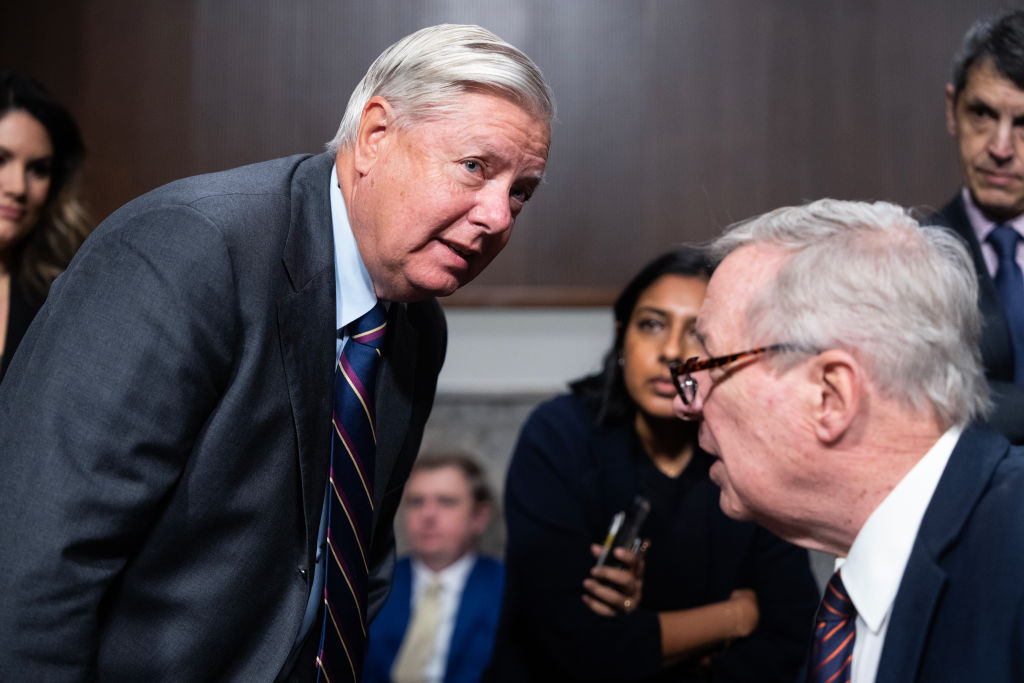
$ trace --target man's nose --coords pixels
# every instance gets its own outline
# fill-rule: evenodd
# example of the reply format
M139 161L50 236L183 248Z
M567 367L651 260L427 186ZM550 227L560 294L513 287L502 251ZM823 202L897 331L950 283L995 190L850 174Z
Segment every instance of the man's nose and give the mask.
M489 233L496 233L510 228L513 221L509 197L509 187L501 182L493 181L486 184L477 195L475 204L469 216L473 223L482 227Z
M1013 158L1015 150L1014 146L1015 144L1013 126L1013 121L1007 120L998 123L989 140L988 150L992 157L999 161L1007 161Z
M673 405L674 412L679 419L686 421L695 421L702 418L703 401L700 389L698 384L698 390L692 399L687 403L683 401L682 397L678 395L674 398Z

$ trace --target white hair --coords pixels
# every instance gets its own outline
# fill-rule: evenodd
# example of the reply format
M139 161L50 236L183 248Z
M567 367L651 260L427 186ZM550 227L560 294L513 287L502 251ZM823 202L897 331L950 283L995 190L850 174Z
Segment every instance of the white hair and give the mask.
M394 109L396 126L450 114L457 106L459 97L467 93L482 92L505 97L550 124L555 114L554 94L536 64L524 53L487 30L475 25L444 24L424 28L399 40L388 48L375 60L353 92L336 135L328 145L330 151L335 152L354 143L363 109L372 96L382 96Z
M957 236L941 227L923 227L900 206L884 202L868 203L823 199L803 206L782 208L730 227L710 248L718 259L745 245L766 244L791 252L774 282L751 300L746 315L749 328L762 344L791 343L813 349L843 348L863 361L870 378L881 393L917 411L930 408L941 426L947 427L984 416L989 408L988 389L983 373L979 348L981 324L976 275L968 250ZM773 359L783 369L787 353Z

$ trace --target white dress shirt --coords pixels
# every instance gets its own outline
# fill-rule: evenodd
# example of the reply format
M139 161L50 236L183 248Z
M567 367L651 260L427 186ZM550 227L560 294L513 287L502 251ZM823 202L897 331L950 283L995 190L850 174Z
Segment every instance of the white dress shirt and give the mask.
M436 573L414 557L412 561L412 576L411 607L414 608L422 591L435 580L441 583L441 614L433 654L425 670L425 682L430 683L441 683L445 673L448 654L458 609L468 576L476 562L477 554L471 553L464 556L448 567Z
M836 558L836 569L842 568L842 581L857 612L855 641L851 669L851 683L872 683L875 679L894 601L922 519L951 454L962 432L962 427L953 427L946 432L908 473L873 512L859 532L846 558Z

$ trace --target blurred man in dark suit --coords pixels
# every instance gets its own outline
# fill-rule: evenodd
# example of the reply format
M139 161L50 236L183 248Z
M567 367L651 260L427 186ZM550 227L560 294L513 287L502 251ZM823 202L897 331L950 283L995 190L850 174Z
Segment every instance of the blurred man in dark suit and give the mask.
M456 452L419 456L407 483L403 506L406 534L411 554L397 561L392 594L371 626L363 683L467 683L479 681L491 657L504 588L504 566L500 561L477 553L480 540L492 516L493 497L477 462Z

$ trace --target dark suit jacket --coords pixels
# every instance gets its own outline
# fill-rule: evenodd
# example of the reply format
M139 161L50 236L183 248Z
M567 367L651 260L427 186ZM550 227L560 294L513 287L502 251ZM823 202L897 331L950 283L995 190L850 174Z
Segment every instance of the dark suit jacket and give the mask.
M501 606L501 599L504 582L504 567L500 561L480 555L467 578L456 615L454 628L451 638L444 677L445 683L477 683L490 659ZM390 671L402 642L410 619L412 587L412 564L409 558L404 558L397 563L391 595L370 627L368 652L364 666L362 683L387 683L390 679Z
M0 680L261 681L277 678L295 641L308 599L328 464L336 329L334 255L328 190L332 155L297 156L175 182L128 203L99 226L52 289L0 389ZM378 442L371 549L370 612L375 613L385 599L393 565L392 520L430 409L446 342L443 316L435 300L417 304L392 304L377 397ZM296 678L313 674L313 660L296 666Z
M9 311L4 349L0 358L0 380L2 380L13 356L33 318L39 309L39 304L30 300L29 296L20 286L16 277L11 279L11 287L9 299ZM11 271L17 271L16 267Z
M982 356L995 408L989 418L989 423L1016 444L1024 443L1024 385L1014 383L1014 352L1008 324L1004 309L993 280L989 273L975 233L966 213L962 196L959 192L932 220L953 230L967 243L977 271L979 287L979 303L983 318L983 329L981 341ZM1024 363L1024 358L1015 361Z
M1021 580L1021 569L1024 565L1024 448L1012 446L1001 436L989 430L973 427L965 431L952 454L923 519L896 597L878 670L876 683L900 683L944 681L983 681L987 683L1024 682L1024 584Z

